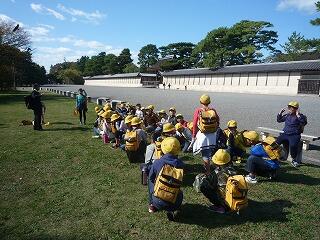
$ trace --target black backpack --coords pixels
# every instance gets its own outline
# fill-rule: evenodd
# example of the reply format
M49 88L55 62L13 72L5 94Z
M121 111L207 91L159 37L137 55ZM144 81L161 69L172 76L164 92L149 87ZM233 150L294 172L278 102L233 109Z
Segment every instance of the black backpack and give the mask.
M33 100L31 94L30 95L24 96L25 106L26 104L27 109L33 109Z

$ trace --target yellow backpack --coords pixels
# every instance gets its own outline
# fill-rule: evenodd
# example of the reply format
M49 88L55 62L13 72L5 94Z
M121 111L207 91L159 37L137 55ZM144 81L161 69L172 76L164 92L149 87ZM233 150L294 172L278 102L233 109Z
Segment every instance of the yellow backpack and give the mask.
M128 131L125 135L124 139L126 139L125 148L128 151L137 151L139 147L139 145L137 133L136 131Z
M212 133L216 131L218 127L217 116L214 110L209 109L209 110L204 111L200 111L199 118L198 126L200 131L203 133Z
M263 147L265 151L271 160L281 159L282 153L282 147L278 145L278 144L274 142L273 144L269 145L264 145L263 143Z
M239 213L240 210L246 208L248 204L248 200L247 196L248 190L247 182L245 180L244 176L240 175L229 176L226 186L225 197L225 201L229 207L231 211L235 211Z
M155 141L155 155L157 158L158 159L159 159L164 155L161 149L161 141Z
M162 168L156 180L154 190L154 196L164 201L170 202L171 203L175 203L182 183L183 177L183 169L179 169L167 164L162 167Z

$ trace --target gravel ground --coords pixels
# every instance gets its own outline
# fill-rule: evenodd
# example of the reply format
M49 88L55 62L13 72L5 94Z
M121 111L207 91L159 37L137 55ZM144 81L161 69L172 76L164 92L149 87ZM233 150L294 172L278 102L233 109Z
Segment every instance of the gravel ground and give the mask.
M278 129L283 129L283 124L276 123L276 116L279 111L287 106L287 103L294 100L299 102L301 107L301 113L307 115L308 119L308 124L305 129L304 133L316 136L320 136L320 97L316 96L289 96L269 95L226 93L217 93L209 92L208 94L211 98L212 105L217 111L221 119L221 127L224 128L228 120L233 119L237 120L239 129L255 129L260 126ZM205 92L196 91L166 90L160 89L138 88L105 87L93 86L83 86L91 98L103 97L107 97L120 100L127 101L133 104L140 102L144 107L150 104L155 105L155 110L165 109L167 110L172 106L176 107L178 113L182 113L187 121L192 119L193 111L199 104L199 97ZM314 142L316 150L307 151L305 155L315 158L320 159L320 141ZM77 91L79 86L72 85L55 86L57 89L65 91Z

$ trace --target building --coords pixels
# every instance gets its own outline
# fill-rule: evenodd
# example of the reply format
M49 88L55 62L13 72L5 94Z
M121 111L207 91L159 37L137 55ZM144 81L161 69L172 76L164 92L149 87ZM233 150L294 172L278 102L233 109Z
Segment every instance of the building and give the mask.
M162 73L163 81L168 87L169 83L172 89L183 89L220 92L254 93L265 94L294 95L299 93L304 94L319 94L320 78L320 60L309 60L307 61L284 62L274 63L254 64L230 66L215 69L205 68L176 70Z
M85 82L84 85L93 86L104 86L125 87L158 87L161 80L159 76L157 74L141 73L126 73L124 74L105 75L101 75L90 77L84 77Z

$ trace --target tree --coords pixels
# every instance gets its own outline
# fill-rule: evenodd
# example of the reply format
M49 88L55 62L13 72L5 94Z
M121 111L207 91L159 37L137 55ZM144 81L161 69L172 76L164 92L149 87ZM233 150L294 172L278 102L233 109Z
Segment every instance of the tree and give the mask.
M156 46L157 45L149 44L140 49L140 51L138 55L138 63L140 66L140 71L143 72L147 70L147 68L148 68L156 63L157 63L159 55L159 51Z
M132 63L133 59L131 58L131 54L129 49L127 48L125 48L125 50L124 48L118 57L118 61L119 67L121 72L123 72L124 69L127 64Z
M137 66L133 63L130 63L126 64L124 69L123 70L124 73L132 73L139 72L139 67Z
M120 69L118 61L118 57L116 55L112 54L107 54L104 59L103 74L112 74L121 73L121 69Z
M271 23L262 21L253 21L243 20L229 28L225 27L221 27L210 32L207 35L203 40L199 42L192 55L196 56L203 65L207 67L215 67L227 65L246 64L260 62L263 55L261 52L262 49L267 50L272 52L276 51L274 45L278 40L278 36L276 32L271 30L266 30L274 26Z
M77 66L77 68L81 73L83 75L85 69L85 65L86 63L89 59L89 57L87 56L83 56L79 59L78 59L76 64Z
M61 81L66 84L76 84L80 85L84 84L84 81L81 75L80 71L76 70L78 69L69 68L64 70L59 73L59 78L63 80Z
M192 53L194 48L195 48L195 44L188 42L179 42L177 43L172 43L166 46L160 47L159 49L162 57L171 56L172 56L172 59L164 62L161 65L161 69L164 70L173 70L177 69L190 68L194 66L195 64L196 63L192 62L193 58L191 58Z
M26 49L30 48L31 45L30 36L23 28L15 23L6 21L0 21L0 44L3 45L7 45L13 47L22 49Z
M309 22L313 25L318 26L320 25L320 18L317 18L312 20ZM317 12L320 12L320 1L319 1L315 3L317 10Z

